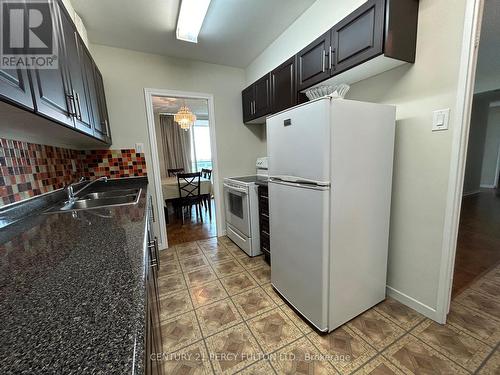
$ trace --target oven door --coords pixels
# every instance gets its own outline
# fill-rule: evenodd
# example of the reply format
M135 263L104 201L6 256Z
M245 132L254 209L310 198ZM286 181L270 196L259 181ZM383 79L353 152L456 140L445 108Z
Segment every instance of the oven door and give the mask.
M249 201L248 191L245 189L232 186L225 183L224 187L226 222L239 231L243 235L250 238L250 224Z

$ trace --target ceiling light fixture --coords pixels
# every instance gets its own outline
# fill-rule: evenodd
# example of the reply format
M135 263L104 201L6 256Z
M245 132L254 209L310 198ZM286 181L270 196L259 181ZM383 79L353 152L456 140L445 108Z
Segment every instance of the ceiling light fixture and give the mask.
M191 112L187 106L182 106L178 112L174 115L174 121L178 123L182 130L188 131L197 119L195 115Z
M196 43L198 42L198 35L200 31L211 0L182 0L177 24L176 35L177 39L189 42Z

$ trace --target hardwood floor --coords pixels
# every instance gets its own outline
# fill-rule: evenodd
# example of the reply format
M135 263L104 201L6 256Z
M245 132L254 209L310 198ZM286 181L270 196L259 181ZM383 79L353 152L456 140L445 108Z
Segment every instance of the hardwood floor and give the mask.
M182 219L176 217L171 208L169 210L169 224L167 224L167 232L169 247L183 243L207 239L216 236L216 219L215 202L212 198L212 217L210 220L208 212L203 209L203 223L201 220L197 220L196 215L196 211L193 207L190 219L186 211L185 222L183 226Z
M452 297L454 297L471 284L476 279L495 266L500 263L500 196L492 189L483 189L479 194L463 197L455 264Z

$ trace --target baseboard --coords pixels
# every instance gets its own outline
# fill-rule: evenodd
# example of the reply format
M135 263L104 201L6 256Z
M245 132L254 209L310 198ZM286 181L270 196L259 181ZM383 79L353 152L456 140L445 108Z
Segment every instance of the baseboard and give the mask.
M432 308L417 300L389 286L386 286L387 295L420 313L428 318L441 323L437 317L437 313L436 309Z
M479 194L480 192L480 190L476 190L478 191L466 192L465 191L462 195L463 197L472 195Z
M496 187L495 185L485 184L481 184L480 187L483 188L491 189L495 189Z

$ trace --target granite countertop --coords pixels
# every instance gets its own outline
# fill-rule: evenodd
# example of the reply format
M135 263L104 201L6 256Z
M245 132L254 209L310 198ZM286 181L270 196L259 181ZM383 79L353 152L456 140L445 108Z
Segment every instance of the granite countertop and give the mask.
M77 212L76 218L70 213L45 214L37 212L2 229L0 248L0 366L1 374L138 374L143 372L146 291L145 286L145 264L144 243L147 217L146 212L147 179L124 179L93 185L100 190L121 187L142 187L140 201L135 205Z

